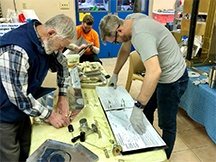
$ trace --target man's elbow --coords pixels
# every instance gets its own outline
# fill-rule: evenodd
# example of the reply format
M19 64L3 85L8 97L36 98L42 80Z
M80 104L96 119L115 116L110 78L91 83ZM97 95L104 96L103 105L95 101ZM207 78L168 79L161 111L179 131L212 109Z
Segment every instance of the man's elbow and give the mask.
M158 68L155 72L155 74L158 78L159 79L162 72L161 68Z
M100 51L101 50L97 47L93 46L92 52L96 54L98 54Z

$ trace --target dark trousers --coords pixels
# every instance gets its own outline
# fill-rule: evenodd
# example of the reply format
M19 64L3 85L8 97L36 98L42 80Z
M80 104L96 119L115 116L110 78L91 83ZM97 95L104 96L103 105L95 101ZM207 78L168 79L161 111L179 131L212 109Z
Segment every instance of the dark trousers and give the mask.
M12 123L0 123L0 161L5 162L11 162L26 161L29 155L31 139L31 123L28 115L25 118L19 121Z
M98 58L97 54L94 53L89 55L84 55L84 54L80 57L80 61L79 62L81 63L86 61L93 62L99 62L102 66L102 61Z
M154 116L154 112L156 108L158 108L158 112L159 126L163 131L162 138L168 146L169 148L165 149L166 154L168 159L169 159L172 152L175 141L176 135L176 118L179 106L181 96L182 96L186 89L188 84L188 73L186 68L185 72L182 77L175 82L173 83L166 84L158 83L157 87L154 93L146 106L144 110L144 113L151 124L153 124Z

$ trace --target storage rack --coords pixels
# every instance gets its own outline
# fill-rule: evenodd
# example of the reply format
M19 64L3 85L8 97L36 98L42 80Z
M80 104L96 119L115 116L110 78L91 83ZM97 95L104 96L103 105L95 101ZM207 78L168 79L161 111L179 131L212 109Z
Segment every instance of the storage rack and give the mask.
M187 67L206 65L213 64L215 61L216 47L215 49L214 45L216 41L214 37L216 36L215 19L216 4L216 0L200 0L198 11L198 17L199 15L203 15L206 17L206 21L201 21L197 20L196 25L195 31L195 35L199 35L203 38L202 40L203 44L201 53L199 57L195 57L190 59L186 59ZM183 10L183 14L182 12L183 17L181 21L181 28L180 33L173 33L174 37L176 38L178 43L179 43L182 36L187 36L189 35L190 23L190 17L192 9L193 4L193 0L185 0L184 3Z

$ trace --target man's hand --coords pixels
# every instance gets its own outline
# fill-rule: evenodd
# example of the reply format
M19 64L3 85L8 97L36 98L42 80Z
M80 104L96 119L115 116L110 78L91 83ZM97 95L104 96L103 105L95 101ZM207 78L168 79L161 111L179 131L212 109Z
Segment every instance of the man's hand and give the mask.
M94 43L95 42L90 43L92 44L88 44L90 45L89 47L92 51Z
M134 129L137 133L141 135L145 133L145 126L143 120L144 115L143 110L136 107L133 107L132 113L131 114L130 121Z
M62 115L54 112L53 111L48 119L47 119L49 123L53 125L55 128L59 128L64 127L69 125L70 123L69 119Z
M60 113L65 117L68 117L69 115L69 106L67 101L67 97L65 96L60 96L58 97L57 108L56 106L57 113L61 114Z
M87 47L87 45L85 44L83 44L77 47L78 48L78 52L79 51Z
M113 86L115 90L117 88L118 74L113 73L113 74L108 84L109 86Z

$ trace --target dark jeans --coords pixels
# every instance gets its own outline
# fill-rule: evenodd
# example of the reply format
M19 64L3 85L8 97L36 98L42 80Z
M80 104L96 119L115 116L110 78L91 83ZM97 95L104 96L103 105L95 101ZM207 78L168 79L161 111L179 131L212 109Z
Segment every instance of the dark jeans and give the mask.
M175 141L176 135L176 118L179 106L181 96L182 96L186 89L188 84L188 74L187 69L186 69L182 77L175 82L173 83L166 84L158 83L157 87L154 93L146 106L144 110L144 113L151 124L153 124L154 116L154 112L157 107L158 109L159 126L163 131L162 138L168 146L169 148L165 149L166 154L168 159L169 159L172 152Z
M84 55L84 54L80 57L80 61L79 62L81 63L86 61L93 62L99 62L102 66L102 63L100 59L98 58L97 54L94 53L89 55Z
M19 121L12 123L0 123L0 160L4 162L4 161L11 162L26 161L29 155L31 138L31 123L28 115L25 118Z

